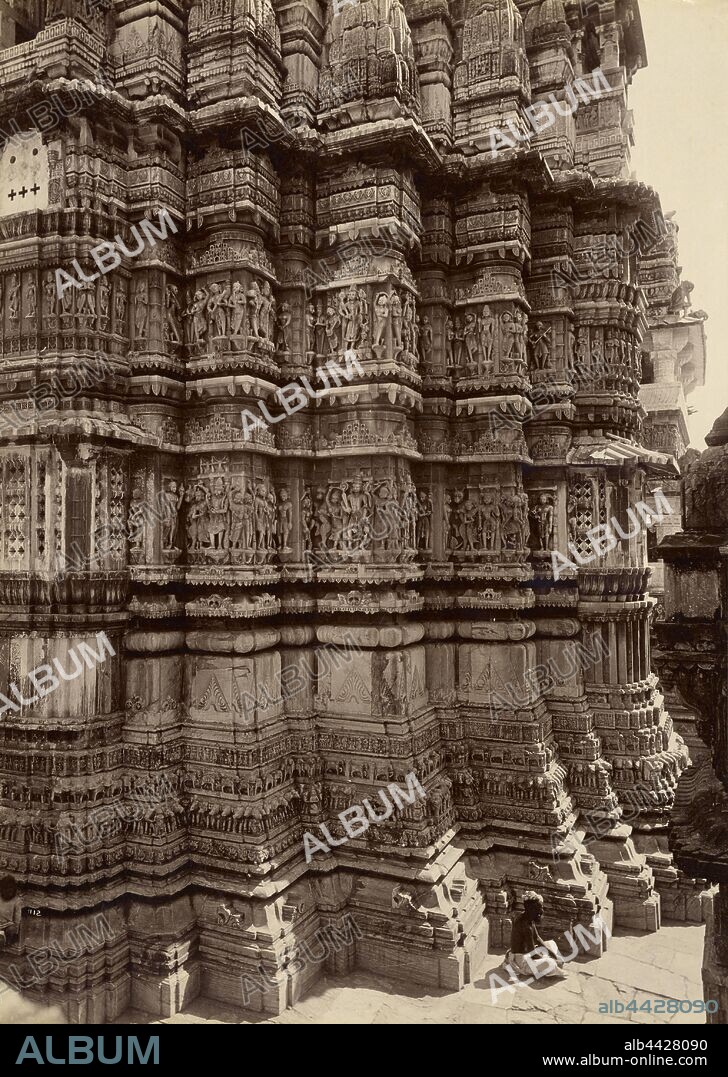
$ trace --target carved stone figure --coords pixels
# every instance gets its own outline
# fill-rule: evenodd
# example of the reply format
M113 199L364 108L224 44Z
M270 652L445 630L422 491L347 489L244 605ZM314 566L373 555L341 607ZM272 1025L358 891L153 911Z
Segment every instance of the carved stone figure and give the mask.
M207 303L208 323L212 337L227 337L227 310L230 293L229 286L220 282L211 283Z
M230 317L230 337L245 336L247 308L247 301L244 287L242 283L237 280L233 282L228 304L231 312Z
M207 496L208 514L208 529L210 546L212 550L227 550L229 525L229 514L228 509L229 495L224 480L219 477L213 480L210 491Z
M185 312L185 316L191 319L191 339L194 344L203 344L208 331L208 319L207 314L209 294L205 288L195 290L192 302Z
M135 286L134 295L134 313L135 339L144 339L147 333L148 313L148 300L146 284L143 280L138 280Z
M477 372L482 373L491 369L493 360L493 354L494 332L495 322L488 305L484 305L478 320L479 348L479 352L480 360Z
M277 509L277 526L278 548L281 552L286 553L290 552L289 538L292 530L293 522L293 509L288 488L282 487L279 492L279 499Z
M146 528L147 524L146 505L143 495L142 489L139 485L135 485L132 494L129 506L127 529L130 553L140 554L144 551L146 543Z
M340 346L340 326L341 322L340 317L335 307L330 303L326 309L325 324L325 331L329 354L334 355L338 353Z
M417 518L417 549L425 551L430 550L431 546L432 497L429 491L424 490L420 490L418 495Z
M289 329L292 319L292 315L290 305L286 300L281 305L277 319L277 347L280 352L290 352L289 333Z
M181 344L182 340L180 317L181 319L182 309L180 303L180 290L176 284L168 284L165 295L167 300L165 311L165 327L167 339L174 344Z
M472 312L468 312L465 316L463 331L463 337L468 373L473 375L477 370L477 362L476 358L478 350L478 341L476 315Z
M103 331L108 327L109 321L111 294L111 286L104 275L98 281L97 294L97 313L99 321L99 326Z
M445 346L446 368L449 374L454 374L456 366L454 352L454 341L455 337L452 317L448 315L445 319L444 334L445 332Z
M199 550L207 544L209 532L208 528L209 516L206 489L197 483L192 491L188 491L187 497L191 500L187 513L188 548L193 551Z
M367 534L365 526L371 517L372 503L369 484L363 484L357 480L350 484L343 482L341 489L341 502L343 514L342 524L344 533L344 543L351 549L362 548L366 543Z
M45 273L43 283L43 318L49 327L54 328L57 322L58 302L57 290L55 280L53 274L50 270Z
M389 296L384 292L379 292L374 303L374 320L373 345L378 346L383 344L385 335L390 318L391 309Z
M260 300L259 317L259 326L260 336L267 341L272 341L272 327L274 323L275 300L273 296L270 283L266 280L263 284Z
M230 520L229 545L232 550L240 550L246 548L245 537L245 520L246 514L245 491L239 486L234 486L231 491L229 504Z
M542 493L538 498L536 505L531 511L531 515L535 521L540 551L549 551L553 549L554 531L554 500L552 496Z
M8 292L8 313L10 325L13 329L17 330L20 318L21 288L20 280L17 274L15 273L11 274ZM64 295L68 294L67 290Z
M393 337L393 342L395 349L401 349L403 345L402 334L402 303L397 293L393 291L390 297L391 320Z
M504 311L501 317L502 345L502 358L505 360L510 360L516 345L519 330L515 322L513 314L509 311Z
M162 541L163 549L170 550L177 548L177 534L179 523L179 514L184 495L184 488L183 484L178 485L175 480L169 480L167 488L162 490L160 498L162 513Z
M307 307L305 318L305 349L308 355L314 353L316 349L316 336L317 318L314 304L309 303Z
M300 514L303 550L307 551L311 551L313 547L314 511L310 491L307 487L302 495Z
M253 280L248 290L247 295L249 309L250 327L250 335L257 338L264 335L261 331L260 317L263 304L263 297L258 282Z
M421 326L421 335L420 342L422 359L426 362L429 360L432 350L433 342L433 331L429 316L423 316Z
M114 294L114 307L115 329L116 333L125 336L127 333L127 295L125 282L121 281L114 282L113 290Z
M343 342L345 347L353 347L359 338L361 329L359 298L356 286L352 284L347 291L339 293L338 302L338 313L341 321Z
M550 340L553 327L537 320L534 333L530 335L529 339L533 352L534 368L537 370L544 370L548 369L552 366L551 359L551 345Z
M90 326L96 318L96 292L93 282L83 281L79 289L77 297L76 314L77 319L82 323L84 328Z
M30 280L26 290L26 302L27 312L25 318L31 320L35 320L37 316L37 287L34 280Z

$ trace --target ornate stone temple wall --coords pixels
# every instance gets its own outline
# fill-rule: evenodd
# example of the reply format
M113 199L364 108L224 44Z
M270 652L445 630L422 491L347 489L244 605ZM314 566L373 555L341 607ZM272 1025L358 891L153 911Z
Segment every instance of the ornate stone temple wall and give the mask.
M649 330L642 347L645 352L640 400L647 413L644 430L645 445L654 450L671 454L679 461L683 471L698 453L689 447L687 399L692 391L705 384L705 312L691 310L692 282L681 282L677 240L679 229L671 214L664 222L665 235L663 240L651 237L642 259L640 278L648 305ZM667 536L681 530L683 513L681 480L676 478L648 480L648 489L659 484L672 509L648 531L647 557L651 572L650 593L656 602L653 618L653 640L655 623L664 619L664 568L658 545ZM679 696L663 685L669 710L677 730L688 746L692 760L697 763L706 753L706 747L698 735L696 715Z
M719 886L713 913L709 915L703 963L704 999L718 1001L718 1008L708 1021L724 1024L728 1021L728 842L725 820L728 800L728 699L727 594L726 554L728 534L726 491L728 483L728 413L722 414L705 440L710 447L684 470L683 530L665 538L660 549L665 561L665 596L663 617L655 624L659 643L655 663L671 692L698 717L698 733L709 751L699 764L690 768L679 782L670 830L670 846L679 869Z
M18 877L27 909L20 937L0 952L0 972L103 917L83 956L54 966L29 993L62 1004L71 1019L109 1020L131 1005L158 1015L177 1012L199 994L242 1005L241 977L269 974L249 1004L273 1013L292 1003L324 969L374 968L454 991L472 978L486 949L506 940L524 891L538 884L554 932L595 918L655 931L662 916L698 918L699 898L665 854L669 812L687 756L651 670L645 536L628 515L655 483L678 475L671 449L648 447L639 393L651 322L630 229L660 208L655 192L629 177L628 84L645 59L637 2L598 0L585 23L577 5L554 0L368 0L335 4L231 0L85 3L49 0L37 35L0 53L0 128L9 136L0 155L2 568L1 573L0 870ZM426 792L388 813L379 791L414 774ZM105 632L113 652L69 672L71 650ZM369 827L347 841L338 814L365 802ZM305 945L323 929L344 941L323 963ZM101 274L93 250L111 243L121 261ZM325 836L327 847L306 860L303 834ZM492 129L507 131L514 147L493 150ZM56 292L59 267L81 282ZM28 674L49 665L42 694Z

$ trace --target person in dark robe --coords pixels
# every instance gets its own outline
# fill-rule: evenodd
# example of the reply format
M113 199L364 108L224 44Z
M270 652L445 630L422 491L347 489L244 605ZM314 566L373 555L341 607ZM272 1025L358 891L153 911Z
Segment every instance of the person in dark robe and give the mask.
M538 930L538 925L543 916L544 906L543 898L532 890L523 895L523 913L513 922L510 948L506 955L506 961L518 972L537 979L548 978L564 979L566 975L562 968L564 962L554 941L543 941Z

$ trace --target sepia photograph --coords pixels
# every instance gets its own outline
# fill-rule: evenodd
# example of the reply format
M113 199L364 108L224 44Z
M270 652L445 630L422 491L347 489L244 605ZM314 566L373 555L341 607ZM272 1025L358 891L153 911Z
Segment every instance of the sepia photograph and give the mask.
M183 1065L238 1048L256 1028L285 1025L299 1038L314 1026L488 1026L489 1044L526 1068L726 1067L728 1001L728 141L725 130L728 0L0 0L0 1058L4 1064Z

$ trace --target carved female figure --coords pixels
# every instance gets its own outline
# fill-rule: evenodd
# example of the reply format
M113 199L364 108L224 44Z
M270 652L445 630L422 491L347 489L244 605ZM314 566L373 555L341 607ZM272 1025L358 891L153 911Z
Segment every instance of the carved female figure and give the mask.
M182 503L184 492L184 486L180 484L179 489L175 480L170 480L167 489L162 491L161 499L162 517L162 537L163 549L167 550L176 549L179 511Z
M343 515L342 492L338 486L331 486L327 492L326 497L326 502L329 512L329 518L333 540L332 548L336 550L340 549L342 545Z
M206 289L202 288L195 291L192 303L186 313L192 320L192 338L194 343L202 343L207 333L208 328L207 319L207 306L209 295Z
M187 523L189 550L199 550L208 539L207 517L208 511L206 491L202 486L196 485L192 494L190 506L187 515Z
M315 348L315 338L317 321L315 307L313 303L309 303L307 309L305 320L305 349L308 354L314 353Z
M46 321L55 323L56 319L58 299L55 281L52 273L49 269L44 277L43 290L44 295L43 302L43 313Z
M461 370L465 354L465 327L463 321L460 317L456 317L454 328L454 361L456 370Z
M432 350L433 336L433 332L429 317L425 315L422 319L421 328L421 355L424 362L428 359Z
M208 529L211 549L227 549L228 541L228 521L229 501L228 492L222 478L218 477L213 482L211 491L207 497L209 516Z
M449 374L453 374L455 369L454 348L454 339L455 337L452 318L449 314L445 320L445 341L446 363L447 370Z
M536 505L531 511L531 515L535 522L538 538L540 551L547 551L553 549L554 527L554 510L553 497L546 494L540 494Z
M73 316L74 306L74 298L76 290L75 288L68 288L63 290L63 293L61 301L62 308L61 312L62 316L69 317Z
M268 515L268 504L265 486L261 483L257 483L255 487L254 500L255 542L256 547L259 552L263 552L267 550Z
M13 273L10 279L10 283L8 292L9 312L9 320L17 330L20 315L20 302L21 288L18 275ZM64 292L64 297L71 290L67 288Z
M514 315L516 324L518 329L517 336L517 357L520 362L527 366L528 318L524 310L516 310Z
M463 549L467 552L476 552L475 531L476 506L469 494L461 505L461 515L460 534L463 541Z
M228 287L218 282L211 284L207 305L208 319L213 335L219 337L225 337L227 328L227 310L229 294Z
M367 329L369 325L369 304L365 290L361 286L358 290L358 319L360 340L365 341L366 337Z
M314 520L313 524L312 533L316 540L316 546L320 549L326 549L329 536L331 532L331 525L327 501L326 500L326 491L324 487L317 487L315 498Z
M181 343L180 324L181 307L178 288L174 285L167 285L166 290L165 327L167 339L174 343Z
M391 310L391 315L393 334L393 341L396 348L401 349L403 344L402 337L402 303L397 293L393 291L390 298Z
M360 549L368 545L368 520L371 515L371 495L369 491L369 484L354 480L349 490L349 484L344 482L342 486L342 506L344 513L343 525L350 547L356 547Z
M360 329L359 314L359 301L356 286L351 285L347 291L339 293L338 300L338 312L341 318L342 326L343 340L346 346L353 347L358 339Z
M302 499L300 509L301 517L302 539L304 550L310 551L312 547L313 522L313 505L309 489L305 488Z
M503 332L503 357L506 361L511 358L518 331L515 325L512 314L508 311L504 311L501 317Z
M115 330L117 334L125 335L127 327L126 322L127 298L125 282L118 281L115 286L114 293L114 302Z
M289 537L292 529L293 519L292 503L288 489L284 486L280 491L278 509L277 531L278 541L278 547L281 552L290 552Z
M81 318L86 326L95 319L96 313L96 293L93 283L89 282L85 282L81 285L77 307L77 317Z
M257 337L261 336L260 327L260 313L263 302L263 298L257 281L253 280L248 291L247 296L250 307L250 331L252 336Z
M140 279L135 286L134 307L135 336L137 339L146 337L147 321L148 314L147 305L147 296L146 283Z
M511 549L518 548L518 539L520 532L520 526L517 516L517 506L515 497L506 495L501 498L502 526L502 530L503 544L506 549Z
M26 319L35 319L37 314L37 287L34 280L30 280L26 292L26 304L29 312L25 315Z
M128 538L130 551L140 551L144 550L146 524L145 505L142 493L141 486L135 485L129 505L128 522Z
M469 374L475 373L476 369L476 356L478 347L476 317L474 313L469 312L465 316L465 321L463 333L465 350L467 363L467 369Z
M407 479L402 502L404 519L405 520L404 541L403 545L410 550L416 550L417 546L416 531L417 531L418 509L417 491L415 486L411 479Z
M479 365L479 373L483 373L483 365L487 370L492 364L492 357L494 333L494 320L491 314L489 306L487 304L483 306L481 314L478 321L480 352L482 359L482 365Z
M245 510L243 489L236 485L232 490L229 508L231 521L229 541L231 549L236 550L240 549L243 543L243 531Z
M340 318L332 302L327 306L325 320L325 331L329 352L333 355L337 353L339 349L339 336Z
M550 339L553 327L537 320L534 333L529 338L533 351L534 365L534 369L539 370L545 370L551 367L551 348Z
M265 549L271 551L275 549L275 538L277 515L277 498L274 490L270 489L267 494L266 501L267 505L266 520L266 532L265 539L266 545Z
M228 306L231 310L230 323L230 332L231 336L240 336L245 334L245 323L247 308L247 301L244 288L240 281L234 281L233 283L230 297L228 301Z
M277 348L282 352L290 352L288 336L289 329L292 319L292 315L290 305L286 300L281 305L277 320Z
M375 300L374 307L374 322L373 345L378 346L384 342L384 338L391 311L389 298L386 292L379 292Z
M404 335L406 349L415 355L417 352L417 344L416 309L415 302L410 292L405 293L405 299L403 311Z
M317 301L315 329L315 350L317 354L323 354L325 338L325 322L323 301L319 298Z
M266 280L263 285L260 303L259 323L260 327L260 335L266 340L271 340L271 332L275 302L270 283Z
M501 512L500 507L494 500L492 495L488 495L484 500L481 511L482 545L487 551L492 552L499 550L501 543Z
M432 499L431 494L425 490L420 490L418 495L417 516L417 548L420 550L429 551L431 543L431 535Z
M99 327L103 329L108 324L111 292L111 288L105 277L102 276L99 281L97 292L97 310L99 321Z
M585 364L588 345L588 330L584 329L580 329L574 355L576 364L581 365Z

